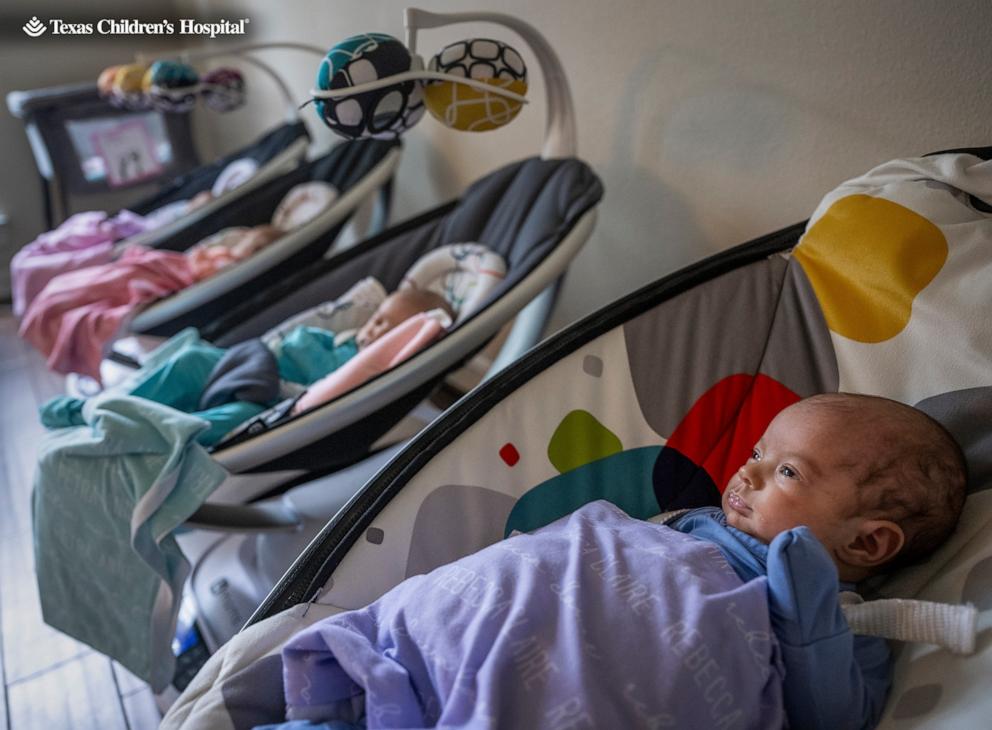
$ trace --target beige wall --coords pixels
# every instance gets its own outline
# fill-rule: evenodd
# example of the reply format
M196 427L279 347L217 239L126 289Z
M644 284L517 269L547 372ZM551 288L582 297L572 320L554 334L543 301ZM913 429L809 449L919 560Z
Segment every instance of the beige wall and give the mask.
M806 217L822 195L836 183L888 158L955 146L992 144L992 66L989 62L988 28L992 27L992 5L985 0L664 0L502 0L494 9L518 15L541 30L557 50L569 74L578 113L580 154L605 182L606 196L596 231L572 267L553 322L558 327L647 282L716 251ZM427 118L409 135L400 171L395 213L402 218L455 195L467 183L503 163L538 151L543 127L542 85L534 72L530 107L507 129L478 136L451 132ZM402 36L402 0L241 0L175 0L183 14L250 16L255 40L295 39L327 47L351 34L372 29ZM249 110L211 129L219 146L245 141L280 117L270 84L253 78L255 93ZM269 53L304 100L316 73L317 60L299 53ZM490 35L516 42L512 34L483 24L422 32L419 49L425 55L448 42L473 35ZM482 0L423 0L419 6L434 10L487 9ZM327 143L334 138L314 123L314 131ZM316 122L310 108L304 118Z

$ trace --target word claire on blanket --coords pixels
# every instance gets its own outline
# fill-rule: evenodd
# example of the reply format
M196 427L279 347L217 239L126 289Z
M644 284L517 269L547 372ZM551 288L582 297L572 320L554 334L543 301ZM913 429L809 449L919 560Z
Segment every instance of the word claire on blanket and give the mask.
M530 635L510 642L510 650L514 661L515 669L526 691L530 691L539 684L544 684L552 673L556 674L561 671L553 659L548 649L543 646L540 639L537 635Z

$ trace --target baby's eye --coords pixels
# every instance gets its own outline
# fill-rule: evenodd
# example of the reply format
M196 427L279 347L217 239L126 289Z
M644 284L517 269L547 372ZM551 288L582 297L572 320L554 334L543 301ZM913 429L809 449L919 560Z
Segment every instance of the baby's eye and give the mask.
M753 448L750 456L751 460L756 461L760 461L761 456L760 453L757 448Z
M786 465L782 465L779 469L780 473L787 478L794 479L798 477L797 472L790 466Z

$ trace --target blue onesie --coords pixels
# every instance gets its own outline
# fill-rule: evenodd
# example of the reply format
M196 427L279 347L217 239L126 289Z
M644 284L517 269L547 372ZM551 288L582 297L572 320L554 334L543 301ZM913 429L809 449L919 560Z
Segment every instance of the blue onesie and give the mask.
M839 591L853 589L852 585L839 582L835 565L825 549L806 527L798 527L778 535L769 545L727 524L725 513L717 506L692 510L667 522L672 528L716 544L742 581L749 581L760 576L767 576L770 619L782 652L785 667L784 696L789 723L793 728L835 730L874 727L879 720L891 681L890 649L884 639L853 634L842 613L838 599Z

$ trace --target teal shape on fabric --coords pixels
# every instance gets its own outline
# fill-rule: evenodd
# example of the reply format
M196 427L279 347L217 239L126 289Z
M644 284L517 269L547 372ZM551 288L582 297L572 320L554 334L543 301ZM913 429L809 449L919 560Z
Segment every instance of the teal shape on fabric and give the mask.
M573 410L564 417L556 429L549 442L548 457L553 466L562 474L594 461L622 451L623 447L619 438L590 413L584 410Z
M82 414L84 400L65 395L54 397L39 407L39 414L42 425L48 429L60 428L83 425L85 421Z
M335 346L335 334L327 330L308 326L301 326L293 329L273 348L276 357L280 378L303 385L310 385L338 368L357 354L358 348L354 338L350 338Z
M332 78L353 60L362 56L367 48L374 48L380 43L400 43L397 39L387 34L370 32L349 37L332 47L328 52L324 61L318 70L317 85L319 89L328 89Z
M194 412L198 406L200 396L213 369L224 355L224 350L201 341L187 344L175 352L170 358L150 369L142 368L143 374L139 381L128 391L129 395L140 397L189 413Z
M208 409L190 414L205 420L209 423L209 428L197 435L196 440L199 444L208 447L215 445L228 433L244 422L265 410L265 406L245 401L234 401Z
M212 446L240 424L264 410L262 405L241 401L234 401L204 410L197 410L200 397L216 364L222 359L225 351L201 340L187 342L175 349L171 356L145 372L128 394L166 405L207 421L209 426L196 436L196 442L207 447Z
M529 532L559 519L585 504L600 499L605 499L615 504L632 517L643 520L661 512L655 497L652 476L653 466L661 449L659 445L628 450L591 462L541 483L527 492L516 502L507 520L504 537L514 531Z

